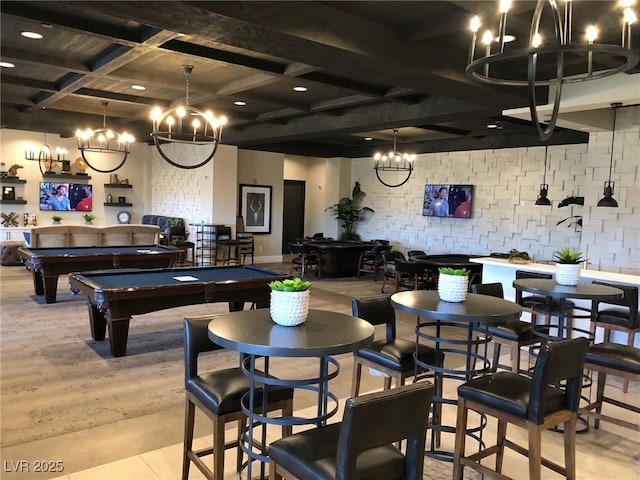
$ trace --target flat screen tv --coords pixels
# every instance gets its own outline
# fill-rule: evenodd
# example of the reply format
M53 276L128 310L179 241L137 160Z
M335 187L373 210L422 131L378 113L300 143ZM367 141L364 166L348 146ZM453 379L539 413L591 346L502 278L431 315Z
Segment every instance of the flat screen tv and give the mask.
M426 184L425 189L423 208L423 216L451 217L458 218L470 218L473 198L473 185L455 184Z
M92 186L88 184L47 182L40 182L40 192L39 209L45 211L84 211L82 212L92 211Z

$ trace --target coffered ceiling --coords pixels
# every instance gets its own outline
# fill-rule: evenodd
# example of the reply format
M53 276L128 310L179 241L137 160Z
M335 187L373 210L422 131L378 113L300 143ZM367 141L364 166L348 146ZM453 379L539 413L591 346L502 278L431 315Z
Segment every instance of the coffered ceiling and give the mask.
M107 126L134 134L138 141L148 141L151 125L149 113L154 105L167 107L185 100L185 79L181 65L194 65L189 91L190 104L202 110L211 109L230 118L222 141L241 148L325 157L368 157L378 148L388 148L394 126L400 128L399 147L416 153L541 145L529 120L503 115L503 111L527 106L527 89L480 85L464 75L470 40L467 26L472 13L495 10L495 2L456 1L358 2L222 2L129 1L63 2L1 1L1 60L16 65L1 70L2 127L71 135L79 128L103 126L103 101L107 100ZM509 27L517 42L526 41L535 1L517 2L509 17ZM587 143L589 134L578 129L558 128L550 143ZM590 21L611 21L613 2L589 2ZM35 31L45 36L41 41L22 37L21 31ZM546 98L547 88L539 89L538 98ZM295 86L306 86L307 92L294 92ZM611 41L620 42L617 28ZM132 85L143 85L145 90L133 90ZM573 23L584 22L577 13Z

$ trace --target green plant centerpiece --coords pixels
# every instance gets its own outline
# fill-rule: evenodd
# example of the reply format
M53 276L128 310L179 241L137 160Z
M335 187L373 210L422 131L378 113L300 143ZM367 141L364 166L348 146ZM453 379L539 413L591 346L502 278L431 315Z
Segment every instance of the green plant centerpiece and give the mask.
M92 222L95 218L95 215L91 214L83 214L82 216L85 221L86 224L92 224Z
M60 216L54 215L52 218L53 223L56 224L60 224L62 217Z
M341 240L360 240L360 235L355 232L355 227L358 222L362 220L366 212L375 213L372 208L360 205L366 193L361 190L359 182L355 182L351 198L345 197L341 198L339 202L326 208L325 211L331 211L335 218L341 221L341 226L343 231L340 237Z
M270 282L269 286L271 289L270 312L272 320L277 324L283 326L296 326L305 322L307 318L309 306L309 298L312 282L302 280L301 278L297 278Z
M519 251L516 249L511 249L508 256L508 260L510 263L523 264L530 263L531 259L528 253L524 251Z
M469 276L470 271L466 269L459 269L448 267L441 267L437 270L439 271L438 280L438 293L441 300L449 302L461 302L465 300L468 292Z
M557 284L569 286L574 286L578 284L580 276L580 263L582 260L582 254L579 250L568 247L563 247L553 255L556 261L555 278Z

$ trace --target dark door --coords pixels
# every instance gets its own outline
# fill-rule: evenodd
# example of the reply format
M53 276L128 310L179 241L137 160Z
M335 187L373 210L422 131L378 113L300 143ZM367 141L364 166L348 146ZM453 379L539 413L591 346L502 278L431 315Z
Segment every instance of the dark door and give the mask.
M294 180L284 180L284 187L283 228L283 238L282 253L289 253L288 242L295 242L297 238L304 237L304 222L305 200L305 182Z

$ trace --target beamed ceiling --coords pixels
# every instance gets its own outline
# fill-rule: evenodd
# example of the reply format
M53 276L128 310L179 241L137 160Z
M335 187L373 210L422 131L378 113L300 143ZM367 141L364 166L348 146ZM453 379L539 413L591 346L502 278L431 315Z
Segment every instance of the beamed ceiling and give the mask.
M230 118L222 142L248 149L324 157L369 157L378 148L388 148L394 126L399 128L399 148L417 153L514 147L541 144L530 121L503 116L503 110L527 106L527 88L486 86L468 79L464 72L471 37L466 30L471 14L495 10L495 2L456 1L400 2L198 2L153 1L39 2L2 0L2 4L1 60L15 64L15 68L2 68L2 127L72 136L78 127L102 127L104 100L108 101L107 126L134 134L138 141L148 141L151 124L148 114L154 105L166 107L185 100L185 80L181 66L187 64L195 66L190 82L190 104L202 110L211 109ZM516 35L516 42L526 42L535 1L521 1L509 15L509 33ZM580 13L589 15L589 21L616 22L611 11L614 2L592 2ZM587 132L559 127L549 143L556 144L588 142ZM44 34L44 40L30 40L19 35L26 30ZM308 92L294 93L293 86L306 86ZM539 88L538 99L547 97L547 88ZM131 89L134 84L145 85L144 92ZM576 15L574 25L587 21ZM617 29L611 42L619 42ZM487 124L497 124L500 128L488 129Z

